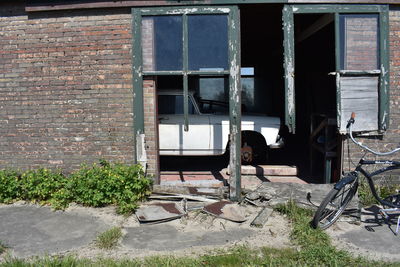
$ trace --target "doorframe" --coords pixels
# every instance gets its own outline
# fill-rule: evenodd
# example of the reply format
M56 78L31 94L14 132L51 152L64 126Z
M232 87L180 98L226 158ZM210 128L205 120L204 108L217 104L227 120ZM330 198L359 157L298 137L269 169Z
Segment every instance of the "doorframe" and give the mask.
M340 49L340 37L339 14L367 14L374 13L379 15L379 43L380 68L379 91L379 114L378 127L380 132L387 130L389 126L389 89L390 85L389 76L389 20L388 15L389 7L387 4L375 5L324 4L320 5L316 4L307 4L303 5L295 4L285 4L283 10L282 18L284 33L284 44L285 98L285 122L290 132L295 133L296 124L295 111L295 91L294 84L295 70L294 19L294 14L319 14L329 13L334 15L335 31L335 50L337 81L337 99L340 99L340 84L339 82L340 74L347 74L340 69L341 64ZM338 122L342 119L340 112L340 102L337 102L338 117L337 115ZM371 74L366 71L365 74Z

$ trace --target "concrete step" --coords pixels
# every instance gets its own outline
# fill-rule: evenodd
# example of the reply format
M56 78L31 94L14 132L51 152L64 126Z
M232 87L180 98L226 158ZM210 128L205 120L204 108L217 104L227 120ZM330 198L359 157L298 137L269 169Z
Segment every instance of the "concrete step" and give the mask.
M296 176L298 172L297 171L297 167L293 166L283 165L255 165L257 166L249 165L242 165L241 168L241 174L244 175L270 176ZM225 171L228 175L229 173L229 168L226 168L222 170Z

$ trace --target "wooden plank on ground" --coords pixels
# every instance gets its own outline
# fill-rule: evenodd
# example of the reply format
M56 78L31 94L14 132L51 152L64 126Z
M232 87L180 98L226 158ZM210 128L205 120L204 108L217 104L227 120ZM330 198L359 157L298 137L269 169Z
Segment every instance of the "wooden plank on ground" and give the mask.
M264 207L261 211L251 223L250 225L255 227L262 228L267 221L270 215L272 214L273 210L272 208Z

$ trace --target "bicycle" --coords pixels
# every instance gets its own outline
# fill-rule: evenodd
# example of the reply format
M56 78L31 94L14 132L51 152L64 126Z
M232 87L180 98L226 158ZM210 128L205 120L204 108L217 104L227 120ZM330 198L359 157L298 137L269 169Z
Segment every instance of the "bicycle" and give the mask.
M380 209L380 213L385 220L388 221L390 215L400 213L400 196L399 192L382 199L378 194L375 186L373 177L380 175L388 171L400 169L400 161L384 160L368 160L364 159L365 155L369 152L376 155L383 156L390 155L400 151L400 147L388 152L378 152L371 149L355 140L352 133L352 126L355 121L355 115L353 112L347 126L347 131L350 138L354 143L367 151L361 158L354 170L346 175L334 185L334 187L328 194L322 202L316 212L311 223L312 228L317 228L326 229L335 223L342 214L356 193L359 185L360 175L361 174L365 177L374 198L384 207ZM377 170L370 172L365 169L369 165L384 165ZM399 230L400 224L400 215L397 221L396 235Z

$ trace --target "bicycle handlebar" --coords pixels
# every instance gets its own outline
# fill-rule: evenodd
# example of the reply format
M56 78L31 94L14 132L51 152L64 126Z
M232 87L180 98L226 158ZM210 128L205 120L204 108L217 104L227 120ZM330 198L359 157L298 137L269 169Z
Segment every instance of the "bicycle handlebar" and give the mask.
M352 125L354 124L355 120L355 116L356 116L354 112L353 111L346 127L348 131L348 133L351 139L355 144L368 151L376 155L383 156L390 155L400 151L400 147L388 152L378 152L371 149L359 142L355 140L352 134Z

